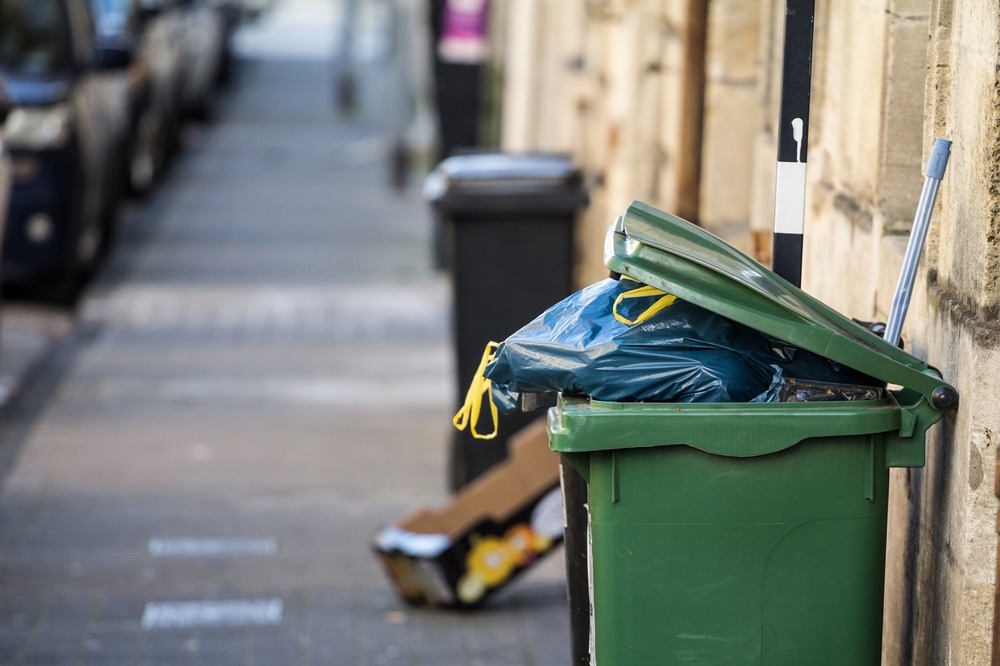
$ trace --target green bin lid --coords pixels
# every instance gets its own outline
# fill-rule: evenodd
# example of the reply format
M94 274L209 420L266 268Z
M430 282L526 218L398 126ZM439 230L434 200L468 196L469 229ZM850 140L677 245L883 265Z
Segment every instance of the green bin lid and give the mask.
M612 270L658 288L790 344L805 349L886 382L920 394L938 411L948 411L957 408L958 393L944 381L936 370L812 297L727 243L687 221L639 202L633 202L608 231L605 248L605 264Z

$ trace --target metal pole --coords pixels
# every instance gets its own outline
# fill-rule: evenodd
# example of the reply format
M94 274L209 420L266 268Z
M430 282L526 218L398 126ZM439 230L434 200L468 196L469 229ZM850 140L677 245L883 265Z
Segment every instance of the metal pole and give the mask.
M951 141L938 138L933 146L921 195L915 215L903 264L888 318L884 339L894 346L898 343L910 300L921 253L924 245L931 215L935 202L940 182L944 174L950 154Z
M807 154L815 0L785 0L785 25L775 198L774 231L772 251L773 271L798 287L801 282L801 276L805 199Z

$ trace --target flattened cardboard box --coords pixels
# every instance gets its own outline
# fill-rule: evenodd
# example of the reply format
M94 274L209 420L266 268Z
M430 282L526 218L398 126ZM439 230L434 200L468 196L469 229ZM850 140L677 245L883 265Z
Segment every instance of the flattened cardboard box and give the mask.
M510 440L511 456L465 488L439 511L420 509L379 532L373 540L373 549L401 597L408 603L455 607L475 607L530 567L562 541L564 520L559 482L559 457L549 449L544 417L520 431Z

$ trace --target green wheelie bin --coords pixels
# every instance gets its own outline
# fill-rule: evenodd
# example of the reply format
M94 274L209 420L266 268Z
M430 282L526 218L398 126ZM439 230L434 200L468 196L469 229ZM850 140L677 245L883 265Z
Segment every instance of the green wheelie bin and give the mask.
M843 387L829 386L791 395L783 402L741 403L617 403L565 396L549 412L550 447L568 457L588 483L591 646L597 664L831 664L855 666L880 663L889 468L923 466L925 431L958 403L958 395L933 368L832 310L717 238L680 219L635 202L608 232L604 261L611 270L656 287L774 337L886 382L886 388L859 400Z

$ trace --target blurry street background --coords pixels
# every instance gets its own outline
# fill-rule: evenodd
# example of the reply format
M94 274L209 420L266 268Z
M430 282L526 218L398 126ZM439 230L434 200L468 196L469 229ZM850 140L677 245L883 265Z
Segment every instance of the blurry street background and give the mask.
M369 550L375 530L420 506L446 503L445 460L453 404L447 276L432 267L432 217L416 182L401 192L393 188L392 150L400 133L400 111L413 104L396 67L409 56L394 53L389 2L361 2L350 46L357 84L352 105L336 98L342 5L335 0L285 0L236 34L236 73L206 123L185 129L185 150L160 188L125 210L125 229L112 261L84 296L74 317L63 310L11 305L4 309L4 345L33 351L55 342L3 415L0 454L4 475L0 501L0 664L261 664L568 664L570 643L561 549L475 613L407 608L399 601Z

